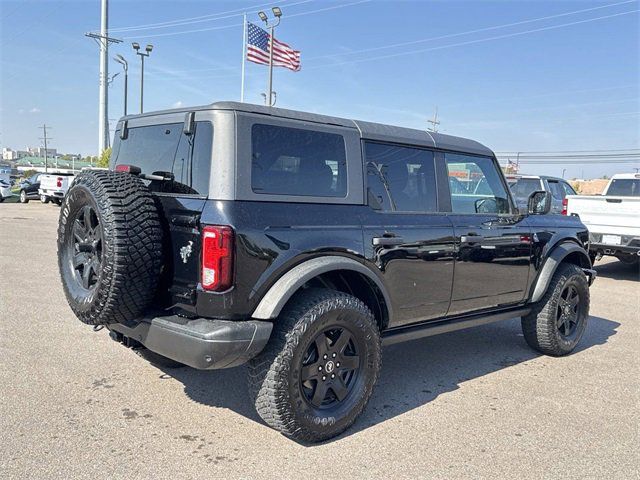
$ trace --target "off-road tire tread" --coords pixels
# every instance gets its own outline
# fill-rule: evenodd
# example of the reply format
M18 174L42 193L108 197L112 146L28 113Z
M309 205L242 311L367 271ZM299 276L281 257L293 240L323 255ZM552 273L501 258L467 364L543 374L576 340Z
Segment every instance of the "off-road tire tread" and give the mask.
M569 263L561 263L554 274L544 295L533 307L531 312L527 315L522 317L521 322L524 337L527 343L534 349L551 356L563 356L571 352L565 350L559 343L556 322L556 308L558 299L562 292L564 284L573 276L578 276L585 285L586 297L581 298L581 302L586 302L587 306L586 314L588 318L589 294L588 281L583 271L577 265Z
M321 431L311 431L298 424L288 401L287 384L286 380L295 350L307 329L324 313L330 310L347 308L360 312L362 321L366 323L366 328L375 333L378 349L377 367L374 373L373 386L377 381L381 365L380 340L377 323L370 309L359 298L334 290L318 288L310 288L296 294L276 320L270 341L262 352L249 363L248 369L249 391L259 416L271 427L285 435L304 442L316 442L329 438ZM348 428L362 412L369 398L349 413L350 421L339 431L330 436L336 435Z
M58 258L61 259L61 251L65 242L65 226L69 213L69 202L73 200L74 189L85 188L89 190L96 201L103 230L103 253L101 279L95 299L88 312L78 310L65 285L65 293L71 307L82 322L94 325L128 322L139 318L153 300L160 277L163 262L162 251L162 230L158 208L151 193L141 180L127 173L94 170L79 174L62 202L58 234Z

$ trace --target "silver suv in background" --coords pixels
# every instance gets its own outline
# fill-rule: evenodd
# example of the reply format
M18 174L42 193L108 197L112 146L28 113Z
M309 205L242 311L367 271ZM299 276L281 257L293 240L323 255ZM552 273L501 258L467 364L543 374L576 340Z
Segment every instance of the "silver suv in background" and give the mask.
M551 193L551 209L549 213L554 214L566 214L566 207L567 203L566 199L567 195L577 195L575 191L567 181L561 178L546 176L520 175L506 175L507 181L519 209L526 212L528 199L532 192L542 190Z

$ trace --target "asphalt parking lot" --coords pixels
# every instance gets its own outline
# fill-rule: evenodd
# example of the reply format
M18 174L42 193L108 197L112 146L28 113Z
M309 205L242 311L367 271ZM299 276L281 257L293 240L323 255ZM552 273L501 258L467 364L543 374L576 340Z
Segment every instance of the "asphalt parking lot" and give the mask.
M248 399L243 367L206 373L186 368L161 370L109 339L106 330L96 333L75 319L67 305L58 278L55 237L59 207L35 203L0 205L0 475L4 478L318 478L638 478L640 461L640 355L640 302L638 274L613 259L597 263L599 277L592 288L591 321L577 352L565 358L541 357L525 345L518 319L388 347L383 352L383 371L374 395L364 414L351 430L334 440L315 446L297 444L262 424Z

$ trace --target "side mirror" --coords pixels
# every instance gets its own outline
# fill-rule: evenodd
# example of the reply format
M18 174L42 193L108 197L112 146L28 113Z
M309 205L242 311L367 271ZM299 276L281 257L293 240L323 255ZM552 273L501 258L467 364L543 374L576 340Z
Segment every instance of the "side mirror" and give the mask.
M548 192L542 190L531 192L528 198L528 214L533 215L541 215L548 214L551 209L551 194Z

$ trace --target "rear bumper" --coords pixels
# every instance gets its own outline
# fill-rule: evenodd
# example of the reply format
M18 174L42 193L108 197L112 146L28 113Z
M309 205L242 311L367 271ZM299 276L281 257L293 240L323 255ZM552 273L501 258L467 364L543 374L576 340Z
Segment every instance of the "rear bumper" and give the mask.
M636 255L640 255L640 246L636 245L615 245L596 243L590 243L589 250L593 252L599 252L605 255L627 254Z
M53 197L60 198L64 198L64 192L56 190L39 189L39 195L43 195Z
M197 369L207 370L233 367L245 363L262 351L269 339L273 325L271 322L254 320L238 321L215 320L202 318L188 319L176 316L144 318L133 328L118 323L108 326L116 340L131 339L143 345L151 351Z

